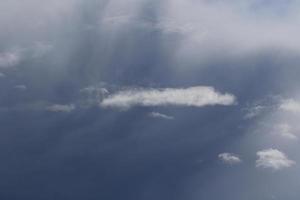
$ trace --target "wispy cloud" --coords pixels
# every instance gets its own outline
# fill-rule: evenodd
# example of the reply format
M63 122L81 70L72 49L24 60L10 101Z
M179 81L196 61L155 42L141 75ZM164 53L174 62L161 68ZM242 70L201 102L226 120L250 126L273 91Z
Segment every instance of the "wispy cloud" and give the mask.
M150 117L155 118L159 118L169 120L173 120L174 118L175 117L171 116L157 112L151 112L149 115Z
M27 86L25 85L16 85L14 88L18 90L24 91L27 90Z
M99 102L101 102L105 97L109 95L109 93L108 89L107 89L100 84L100 85L93 86L89 86L84 88L80 90L80 94L82 95L81 103L83 107L98 106Z
M75 105L74 104L64 105L59 104L56 104L49 106L45 109L52 112L68 112L66 113L73 111L75 109Z
M80 90L80 92L88 95L103 96L108 94L109 93L107 89L103 87L90 86L85 88L84 88Z
M12 68L18 66L21 62L22 61L29 59L34 59L39 58L45 55L50 52L54 48L52 44L44 42L34 42L34 45L29 46L25 47L17 47L12 50L8 50L3 52L0 52L0 69L4 69L3 70Z
M291 140L297 140L298 138L292 131L291 129L293 128L288 124L285 123L281 124L280 124L274 127L277 129L276 132L277 134L283 138Z
M227 164L232 164L230 165L237 164L238 164L242 162L242 161L238 155L230 153L222 153L218 155L218 158L222 161Z
M106 107L113 107L127 109L134 106L187 106L200 107L212 105L225 105L223 106L233 105L235 102L235 96L227 93L223 94L217 91L212 87L200 86L195 87L185 88L173 88L151 89L132 89L121 91L111 95L103 99L99 106Z
M262 113L265 108L264 106L260 105L255 105L255 106L245 109L246 111L246 113L244 117L246 119L252 119L258 116Z
M20 63L21 58L18 52L17 52L11 51L13 52L6 52L0 53L0 68L7 69L15 66Z
M45 55L46 55L54 49L54 46L52 44L44 42L39 41L37 42L36 42L34 46L31 49L32 52L31 53L33 58L39 58L44 56Z
M270 148L272 149L261 150L263 151L258 151L257 154L258 159L256 161L256 167L261 168L268 168L274 170L280 170L286 168L288 168L295 164L295 161L288 159L288 157L282 152L276 149L274 149Z

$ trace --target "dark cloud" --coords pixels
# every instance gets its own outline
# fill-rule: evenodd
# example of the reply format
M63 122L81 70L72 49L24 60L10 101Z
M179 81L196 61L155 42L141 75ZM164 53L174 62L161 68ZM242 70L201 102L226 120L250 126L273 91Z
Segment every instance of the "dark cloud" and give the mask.
M0 4L0 143L0 174L0 199L128 199L132 200L163 199L228 199L232 200L249 199L299 199L299 150L298 146L299 118L299 39L298 35L299 5L297 1L228 0L224 1L159 0L55 0L41 3L37 0L20 1L16 0L3 0ZM130 109L106 109L102 102L112 105L129 104ZM178 104L199 106L173 106ZM235 163L239 165L224 165L224 163ZM209 95L216 97L207 99Z

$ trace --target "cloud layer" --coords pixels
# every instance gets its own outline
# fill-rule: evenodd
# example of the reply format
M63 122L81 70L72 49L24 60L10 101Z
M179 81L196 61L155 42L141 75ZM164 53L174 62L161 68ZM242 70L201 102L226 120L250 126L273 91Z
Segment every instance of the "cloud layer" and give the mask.
M103 100L100 104L100 106L105 107L112 107L123 108L127 109L134 106L171 106L169 105L178 106L188 106L201 107L211 105L223 105L227 106L235 103L235 96L231 94L222 94L214 89L213 87L197 86L198 87L182 88L175 88L153 89L132 89L121 91L109 96Z

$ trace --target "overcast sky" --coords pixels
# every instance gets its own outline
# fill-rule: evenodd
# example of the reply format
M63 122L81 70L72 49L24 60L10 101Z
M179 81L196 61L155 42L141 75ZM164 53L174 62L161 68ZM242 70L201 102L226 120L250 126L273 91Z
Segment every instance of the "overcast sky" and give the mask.
M100 200L199 200L203 199L216 200L298 200L300 196L299 188L300 182L300 78L300 2L296 0L89 0L53 0L49 1L29 0L0 0L0 199L9 200Z

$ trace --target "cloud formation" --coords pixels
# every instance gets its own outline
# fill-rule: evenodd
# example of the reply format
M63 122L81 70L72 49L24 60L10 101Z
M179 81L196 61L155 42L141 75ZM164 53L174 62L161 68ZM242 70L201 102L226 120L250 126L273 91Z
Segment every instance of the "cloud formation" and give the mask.
M237 164L238 164L242 162L242 160L238 157L240 156L230 153L222 153L218 155L218 158L222 161L227 164L232 164L230 165Z
M223 106L233 105L235 102L235 96L227 93L223 94L217 91L213 87L199 86L194 87L186 88L174 88L152 89L131 89L118 92L103 99L99 106L104 107L113 107L126 109L130 108L134 106L187 106L200 107L212 105L225 105Z
M157 112L151 112L149 115L150 117L155 118L159 118L168 120L172 120L175 118L172 116L167 115Z
M256 161L256 167L259 168L268 168L274 170L280 170L286 168L288 168L295 164L295 161L288 159L288 157L282 152L276 149L274 149L270 148L272 149L267 149L260 151L257 152L257 156L258 158Z

